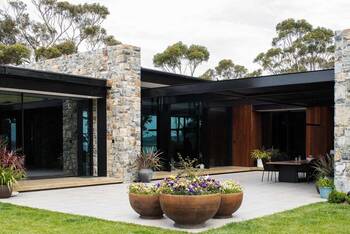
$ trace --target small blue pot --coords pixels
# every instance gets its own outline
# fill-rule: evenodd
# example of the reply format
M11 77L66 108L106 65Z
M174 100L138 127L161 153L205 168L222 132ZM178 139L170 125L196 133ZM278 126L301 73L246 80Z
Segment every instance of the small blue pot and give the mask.
M324 199L328 199L330 193L331 193L333 189L330 187L321 187L319 188L320 192L320 197Z

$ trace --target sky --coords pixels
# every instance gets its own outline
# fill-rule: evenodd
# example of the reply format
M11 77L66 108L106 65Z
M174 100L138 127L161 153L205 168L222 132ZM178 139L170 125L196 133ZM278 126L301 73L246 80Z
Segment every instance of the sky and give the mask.
M260 67L252 62L257 54L266 50L271 46L271 41L275 34L275 27L278 22L288 18L305 19L315 26L321 26L336 30L350 28L350 0L220 0L101 0L75 0L70 2L74 3L93 2L98 2L108 7L110 14L102 25L107 29L108 33L113 35L123 43L141 47L141 59L143 67L153 68L152 59L154 54L161 52L169 45L181 41L187 44L199 44L207 47L210 53L210 58L208 62L201 65L195 75L201 75L206 69L214 67L222 59L232 59L235 63L243 65L252 70Z

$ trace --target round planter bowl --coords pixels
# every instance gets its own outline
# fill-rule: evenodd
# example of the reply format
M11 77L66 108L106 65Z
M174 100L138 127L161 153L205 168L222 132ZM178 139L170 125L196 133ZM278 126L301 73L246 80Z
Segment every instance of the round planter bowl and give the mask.
M185 228L194 228L197 226L202 225L209 219L213 218L219 208L221 199L221 194L199 195L178 195L160 194L160 204L163 211L166 216L175 222L174 226Z
M4 185L0 185L0 198L10 198L12 194L12 188L7 187L9 186Z
M146 195L129 193L129 201L131 206L134 210L134 211L140 215L140 218L149 219L159 219L163 217L163 212L160 206L159 195Z
M140 182L147 183L151 182L154 173L152 169L140 169L138 173L139 179Z
M239 192L241 193L223 194L221 196L221 201L219 209L214 218L231 218L233 213L235 213L240 207L242 203L243 199L243 192Z

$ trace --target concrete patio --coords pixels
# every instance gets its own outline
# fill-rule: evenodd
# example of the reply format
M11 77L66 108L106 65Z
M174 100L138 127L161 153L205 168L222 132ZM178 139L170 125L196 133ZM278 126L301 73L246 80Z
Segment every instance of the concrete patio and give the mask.
M43 191L22 193L15 197L5 200L0 200L0 202L5 202L20 205L67 213L89 216L108 220L125 222L171 229L178 229L173 226L173 222L167 218L159 220L144 220L139 218L137 214L133 211L129 204L127 192L127 184L116 184L112 185L107 185L66 189ZM289 183L261 182L261 172L247 172L243 173L237 173L212 176L219 180L230 179L234 179L243 185L245 194L242 206L236 214L230 219L213 219L208 221L204 227L196 229L186 230L193 232L198 232L222 226L228 223L241 221L255 218L291 209L301 206L322 201L316 191L313 183Z

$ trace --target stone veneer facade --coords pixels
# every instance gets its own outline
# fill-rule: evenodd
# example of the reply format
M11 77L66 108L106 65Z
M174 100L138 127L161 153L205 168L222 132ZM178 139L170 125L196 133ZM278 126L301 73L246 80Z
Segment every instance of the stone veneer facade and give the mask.
M342 31L336 32L335 41L336 50L335 53L335 121L334 137L335 159L335 183L337 190L346 192L350 191L350 29Z
M51 71L92 77L106 79L109 87L106 103L107 129L107 176L116 177L122 178L126 182L131 181L133 173L131 167L131 163L140 152L141 148L141 131L140 127L141 111L141 82L140 49L136 47L122 44L98 50L74 54L26 65L24 67L40 70ZM63 158L64 170L75 176L77 173L77 133L72 123L76 123L76 111L74 101L65 101L63 108ZM94 130L93 137L94 146L93 149L93 174L97 176L97 151L96 146L97 134ZM98 120L96 114L96 102L94 99L93 104L93 126L96 131L96 124Z

